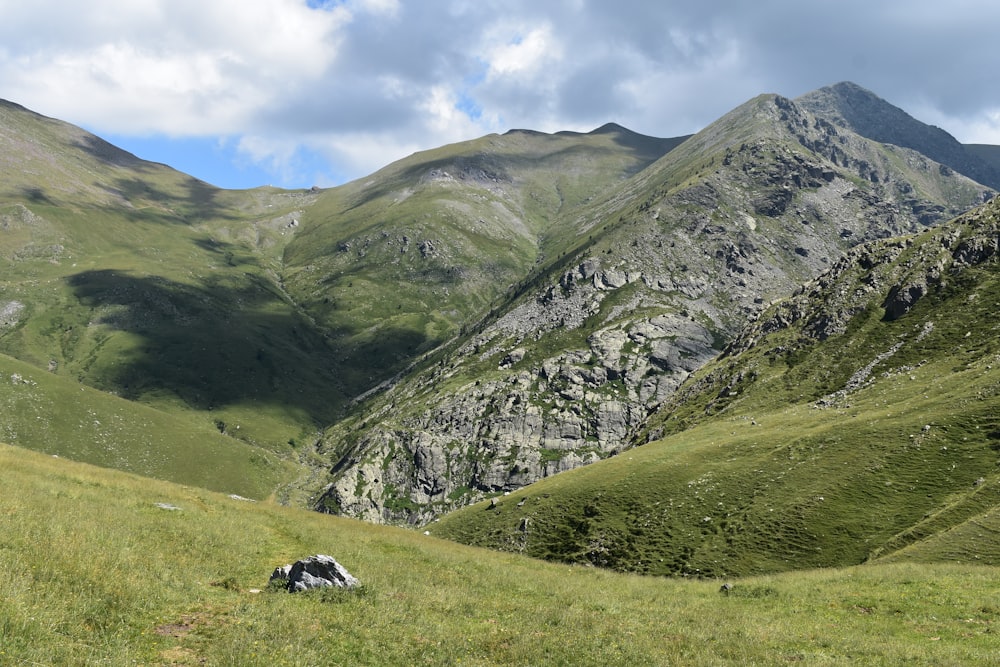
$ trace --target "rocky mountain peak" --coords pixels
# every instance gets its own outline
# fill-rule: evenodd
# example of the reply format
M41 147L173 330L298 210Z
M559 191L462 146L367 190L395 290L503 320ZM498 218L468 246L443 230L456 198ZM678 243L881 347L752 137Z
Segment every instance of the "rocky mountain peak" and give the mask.
M977 181L996 189L1000 189L1000 170L970 151L949 134L940 128L922 123L901 109L892 105L865 88L850 82L841 82L801 96L795 101L811 112L871 140L917 150L928 157Z

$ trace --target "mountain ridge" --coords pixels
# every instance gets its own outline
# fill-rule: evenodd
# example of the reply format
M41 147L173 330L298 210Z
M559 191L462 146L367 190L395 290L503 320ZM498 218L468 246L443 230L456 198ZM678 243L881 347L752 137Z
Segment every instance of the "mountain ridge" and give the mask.
M1000 189L1000 171L995 164L983 159L975 152L957 141L943 129L921 123L902 110L887 103L868 90L850 82L841 82L798 97L797 102L813 112L821 112L838 125L849 128L861 135L876 141L917 149L932 159L994 189Z
M979 202L992 191L913 150L873 141L776 94L753 98L695 135L662 140L609 123L587 133L511 131L417 153L356 181L324 191L222 190L159 164L143 161L81 130L12 105L0 107L6 190L0 191L0 313L0 352L75 382L199 421L238 442L265 449L302 472L281 491L282 499L381 522L418 523L465 504L622 451L687 376L722 350L750 316L831 264L851 245L935 225Z
M322 510L348 513L373 521L425 521L474 498L511 491L529 482L620 452L647 417L687 375L722 349L725 340L766 303L833 262L844 249L862 240L913 231L982 201L991 191L906 149L874 142L819 118L782 96L762 95L735 109L599 199L576 219L578 248L516 293L495 319L484 324L439 364L373 400L366 415L348 419L329 430L323 449L335 463L329 486L318 506Z

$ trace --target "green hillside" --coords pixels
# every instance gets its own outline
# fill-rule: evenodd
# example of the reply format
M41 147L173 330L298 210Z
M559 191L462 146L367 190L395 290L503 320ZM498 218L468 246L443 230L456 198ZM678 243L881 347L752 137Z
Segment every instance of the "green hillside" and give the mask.
M30 443L40 452L152 477L257 499L267 498L278 488L300 472L297 466L269 449L251 445L222 433L213 425L192 414L167 412L86 387L65 377L44 371L4 355L0 355L0 414L4 415L0 429L0 441Z
M284 252L286 286L292 297L326 327L347 360L340 369L359 394L404 369L422 355L479 321L519 284L578 241L573 215L681 142L645 137L611 124L588 134L570 133L549 134L517 130L414 154L362 179L324 192L303 217L301 228Z
M313 202L316 194L273 190L222 191L162 165L145 162L75 127L6 103L0 106L1 172L0 200L0 352L57 376L174 414L198 415L201 421L253 445L289 454L289 442L315 438L316 431L333 419L345 399L337 381L325 372L336 355L325 334L282 291L279 278L280 254L302 210ZM45 448L44 444L25 439L23 444Z
M326 191L221 190L160 164L146 162L78 128L3 101L0 112L0 353L52 376L79 385L79 400L64 404L38 390L21 408L69 425L83 412L106 410L101 392L177 418L157 431L155 452L141 452L150 441L140 436L114 446L131 454L111 457L66 431L65 452L76 449L81 459L199 485L212 476L214 450L194 447L188 428L205 431L208 442L247 443L239 457L257 460L260 447L286 462L265 476L272 482L308 478L321 431L345 415L357 397L387 381L464 326L478 319L547 252L543 236L559 216L650 163L679 142L645 137L611 125L589 134L508 133L412 156L362 181ZM11 414L1 421L13 443L54 452L45 429L28 428ZM204 474L189 466L138 464L139 459L185 460L199 455ZM285 491L291 496L316 492L305 482ZM260 475L253 472L247 482L259 496Z
M651 574L727 576L856 564L872 560L952 560L1000 565L1000 420L1000 374L998 341L1000 202L996 201L949 224L916 237L875 242L850 252L829 272L769 310L733 344L726 355L698 372L648 426L650 442L606 461L548 479L499 499L450 514L431 529L435 535L533 556Z
M881 565L732 580L729 595L719 593L720 582L640 577L595 569L554 564L461 546L402 529L381 527L263 503L254 503L53 458L17 448L0 446L4 483L0 507L0 663L15 665L355 665L598 665L675 664L740 665L797 662L820 664L993 664L997 654L995 634L1000 617L996 568L970 565ZM363 583L360 591L294 594L268 589L267 579L273 567L316 553L330 553Z

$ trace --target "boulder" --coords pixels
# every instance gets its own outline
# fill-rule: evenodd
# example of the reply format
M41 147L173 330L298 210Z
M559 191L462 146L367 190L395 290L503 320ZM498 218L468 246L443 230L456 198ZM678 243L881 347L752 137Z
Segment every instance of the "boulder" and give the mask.
M290 592L296 592L325 587L353 588L360 585L360 581L350 574L346 569L330 556L319 554L275 569L271 576L271 581L277 580L287 582L286 589Z
M898 319L910 311L915 304L917 300L926 294L928 290L927 284L923 282L915 282L910 284L897 286L891 289L883 304L885 311L884 321L892 321Z

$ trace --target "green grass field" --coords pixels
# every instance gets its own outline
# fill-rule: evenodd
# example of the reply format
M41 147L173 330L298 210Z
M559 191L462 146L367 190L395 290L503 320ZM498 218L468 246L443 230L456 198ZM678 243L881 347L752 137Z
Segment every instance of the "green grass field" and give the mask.
M1000 570L990 566L899 563L735 579L729 596L719 592L720 581L622 575L594 568L554 564L454 544L403 529L376 526L154 481L5 446L0 449L4 481L0 502L0 664L9 665L469 665L652 665L897 664L988 665L1000 658ZM267 579L273 567L315 553L330 553L363 582L360 591L292 595L268 590Z

